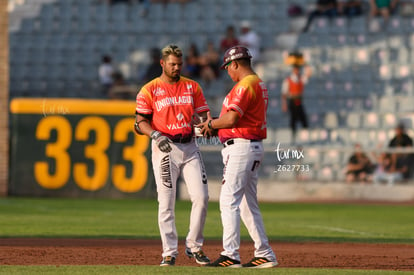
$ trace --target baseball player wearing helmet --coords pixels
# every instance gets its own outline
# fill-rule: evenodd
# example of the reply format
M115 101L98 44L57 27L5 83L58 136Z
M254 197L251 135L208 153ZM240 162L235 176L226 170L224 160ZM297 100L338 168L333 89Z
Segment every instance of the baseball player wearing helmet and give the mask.
M193 115L199 115L206 118L206 114L209 109L201 88L198 83L188 78L180 76L183 63L181 49L174 45L168 45L162 49L160 62L162 69L162 75L144 85L137 95L135 131L139 134L144 134L152 138L152 162L157 191L159 207L158 212L158 220L163 249L161 266L171 266L175 264L175 260L178 254L178 238L176 229L174 212L177 186L177 179L181 176L185 180L192 203L189 231L186 238L186 246L185 255L195 259L198 264L204 265L210 262L209 258L203 254L202 247L204 239L203 232L207 212L208 196L207 177L199 149L195 141L194 134Z
M241 267L264 268L277 266L276 256L269 244L265 231L263 221L258 204L257 195L258 169L264 157L264 151L262 140L266 138L266 117L268 97L266 86L253 70L251 66L251 55L248 49L242 46L236 46L228 49L224 55L224 64L220 67L226 69L229 75L236 84L225 98L219 119L212 119L209 111L207 121L199 124L201 134L211 135L213 129L218 129L218 136L223 145L222 154L224 166L223 179L219 202L223 227L223 249L219 258L207 266L224 267ZM241 265L239 252L240 244L240 217L246 226L255 246L254 258L249 262Z

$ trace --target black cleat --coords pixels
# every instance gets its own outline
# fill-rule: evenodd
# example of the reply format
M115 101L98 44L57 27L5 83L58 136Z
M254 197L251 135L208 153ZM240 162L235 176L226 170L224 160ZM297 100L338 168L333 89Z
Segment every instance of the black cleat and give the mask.
M255 257L247 263L246 263L241 266L248 268L270 268L275 266L279 264L278 263L277 261L270 261L267 259L263 257Z
M240 261L234 260L226 256L222 255L214 262L206 265L208 267L222 267L235 268L239 268L243 266L240 263Z
M197 252L190 252L192 251L188 248L186 248L185 253L189 258L194 258L196 262L197 263L201 265L206 265L210 263L210 259L206 256L202 250L200 250Z
M175 264L175 257L171 256L168 256L164 257L160 265L161 266L174 266Z

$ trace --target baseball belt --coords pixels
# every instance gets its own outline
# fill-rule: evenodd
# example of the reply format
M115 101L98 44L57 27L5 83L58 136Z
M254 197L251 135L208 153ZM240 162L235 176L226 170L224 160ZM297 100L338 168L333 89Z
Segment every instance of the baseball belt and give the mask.
M246 143L257 142L261 142L261 140L254 140L254 139L252 140L240 138L236 138L234 139L230 139L224 142L223 145L225 147L232 145L236 143Z
M173 143L188 143L192 141L193 137L192 135L187 135L189 136L175 136L171 138L170 138Z

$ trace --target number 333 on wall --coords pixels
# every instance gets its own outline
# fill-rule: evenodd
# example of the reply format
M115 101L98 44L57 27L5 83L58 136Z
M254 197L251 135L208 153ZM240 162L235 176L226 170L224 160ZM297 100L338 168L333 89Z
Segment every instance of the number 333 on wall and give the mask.
M110 161L107 152L112 141L121 143L127 141L129 132L131 133L134 122L134 118L126 118L119 121L116 125L111 138L111 130L107 121L101 117L91 116L82 118L76 126L73 134L71 125L65 117L61 116L46 116L39 123L36 130L36 139L47 141L45 149L45 153L46 157L51 158L55 161L55 171L51 174L50 161L39 161L34 163L34 173L36 181L43 187L47 189L55 189L63 187L69 179L72 170L74 181L81 188L85 190L94 191L102 188L105 184L109 175L110 167ZM126 167L121 164L116 164L112 166L112 182L121 192L135 192L141 189L145 184L147 180L148 163L144 154L148 147L148 138L145 136L135 136L135 143L131 146L125 146L122 150L122 154L123 160L128 161L132 164L132 175L129 179L126 175ZM88 164L80 162L73 163L73 169L71 169L72 163L71 157L68 150L73 143L72 137L76 141L88 141L93 131L95 138L95 142L90 144L85 145L83 154L86 160L93 163L94 168L91 175L88 172ZM52 131L56 131L57 135L55 141L49 142Z
M149 146L149 138L145 136L139 136L134 133L134 107L130 108L134 103L126 105L114 102L73 102L69 100L47 100L47 107L34 104L32 98L29 106L25 106L25 100L19 101L14 108L15 113L38 114L30 117L24 116L26 126L29 120L35 120L35 129L26 131L18 130L19 139L26 138L31 145L22 145L26 148L33 148L32 152L25 152L26 157L32 160L30 166L26 171L33 171L34 181L44 189L55 190L62 188L72 181L81 189L87 191L96 191L102 189L108 182L112 182L115 188L124 193L134 193L140 191L147 184L149 166L146 154ZM30 134L33 138L23 137Z

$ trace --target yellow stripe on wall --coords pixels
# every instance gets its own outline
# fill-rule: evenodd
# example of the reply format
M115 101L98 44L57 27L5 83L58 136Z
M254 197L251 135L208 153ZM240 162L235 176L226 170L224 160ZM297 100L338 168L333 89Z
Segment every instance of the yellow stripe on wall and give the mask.
M135 110L136 104L134 101L114 100L79 99L40 98L14 98L10 104L10 112L14 114L41 114L46 115L72 115L85 114L108 115L135 115Z

